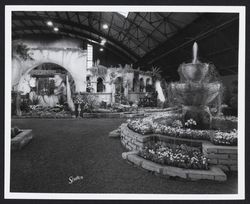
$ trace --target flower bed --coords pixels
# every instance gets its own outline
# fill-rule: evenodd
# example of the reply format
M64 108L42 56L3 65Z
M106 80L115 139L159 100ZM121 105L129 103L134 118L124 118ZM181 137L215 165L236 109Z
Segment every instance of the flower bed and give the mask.
M208 159L204 156L199 148L190 147L184 144L180 145L159 142L152 144L152 143L146 146L140 151L139 152L139 156L151 161L154 162L164 165L168 165L182 168L191 169L203 169L207 170L208 168Z
M57 105L54 107L45 107L38 105L31 105L30 107L30 111L26 113L23 113L22 116L39 117L44 117L57 118L72 117L72 115L70 111L65 109L63 105Z
M220 120L224 120L228 121L237 122L238 121L237 117L233 116L217 116L213 117L213 119Z
M237 131L235 128L233 131L227 132L216 131L214 135L211 138L210 136L210 140L213 144L220 145L231 145L236 146L237 144Z
M183 138L203 140L208 140L217 145L237 145L237 130L235 129L230 131L208 130L204 130L190 129L196 124L194 120L187 121L183 124L179 119L177 114L169 116L171 117L165 116L166 120L159 120L159 118L150 116L150 117L132 120L128 120L128 127L132 130L143 135L155 133L158 134L167 135L172 137Z

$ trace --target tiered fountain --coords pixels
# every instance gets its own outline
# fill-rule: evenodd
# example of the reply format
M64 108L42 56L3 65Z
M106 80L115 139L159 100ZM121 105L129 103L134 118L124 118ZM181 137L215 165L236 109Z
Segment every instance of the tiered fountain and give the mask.
M171 83L169 92L182 107L182 115L177 111L168 111L164 113L155 113L143 118L131 120L121 125L119 129L110 135L120 136L122 145L129 151L122 154L123 158L131 163L144 169L164 175L181 177L181 178L194 180L201 179L206 179L220 181L224 181L228 178L222 170L229 171L237 171L238 166L237 157L237 131L229 129L237 127L237 123L230 121L230 123L224 118L220 118L212 117L209 107L214 100L218 97L219 98L222 86L217 76L213 65L206 63L202 63L197 59L198 45L194 42L193 49L193 59L191 63L184 63L179 66L180 81L176 83ZM226 131L221 130L224 122L226 125ZM219 125L214 126L217 120ZM192 118L196 122L188 120ZM177 152L176 156L172 155Z
M182 106L183 119L186 121L191 118L195 120L197 124L196 128L201 129L209 129L211 125L212 116L209 109L208 104L212 102L218 95L220 91L222 84L211 74L214 72L213 68L210 64L206 63L202 63L198 60L197 56L198 50L198 46L196 41L193 46L193 58L192 63L185 63L181 64L178 70L181 80L177 83L172 83L170 87L172 92L176 99Z

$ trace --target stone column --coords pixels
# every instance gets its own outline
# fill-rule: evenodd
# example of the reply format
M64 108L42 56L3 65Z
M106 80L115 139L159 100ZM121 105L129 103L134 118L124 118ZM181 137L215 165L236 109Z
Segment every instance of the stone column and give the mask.
M113 82L111 85L111 104L115 103L115 85Z
M124 95L127 99L128 97L128 81L127 80L129 79L125 79L123 84L124 90Z

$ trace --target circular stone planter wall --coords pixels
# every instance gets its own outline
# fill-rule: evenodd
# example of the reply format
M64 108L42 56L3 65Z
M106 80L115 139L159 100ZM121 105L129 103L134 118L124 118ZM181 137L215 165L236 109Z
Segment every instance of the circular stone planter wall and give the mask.
M137 166L149 171L162 175L172 177L178 177L189 180L199 180L204 179L209 180L220 181L224 181L228 180L226 175L219 167L215 166L210 166L209 170L199 170L185 169L176 167L161 165L147 160L139 156L137 151L132 151L130 152L126 152L122 154L123 159L124 159Z
M238 153L238 146L222 146L213 144L209 141L199 140L195 140L180 138L176 138L165 135L155 134L143 135L135 132L128 128L126 123L121 125L121 143L127 150L132 151L139 151L150 141L161 141L178 144L184 143L188 145L196 146L200 146L204 155L209 159L209 165L215 165L219 167L225 171L237 171L238 169L237 163Z
M27 130L22 130L22 132L21 132L13 138L11 140L11 150L19 150L21 149L29 143L33 138L34 137L31 129L25 129Z

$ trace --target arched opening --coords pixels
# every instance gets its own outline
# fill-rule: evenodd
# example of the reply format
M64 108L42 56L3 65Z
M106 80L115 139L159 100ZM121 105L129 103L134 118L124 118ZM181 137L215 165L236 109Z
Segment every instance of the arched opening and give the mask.
M152 85L150 83L150 78L147 78L146 81L146 92L152 92Z
M138 87L139 89L138 85L138 81L140 81L134 77L133 80L133 84L132 91L134 92L138 92Z
M67 107L67 109L73 109L73 105L72 96L75 92L75 84L73 79L70 73L64 68L56 64L52 63L43 63L33 68L23 75L19 81L17 89L20 94L21 92L20 105L20 111L25 112L31 111L33 107L59 107L63 108Z
M140 78L140 92L144 92L144 82L143 78Z
M133 92L139 92L139 72L134 72L133 85Z
M97 80L97 92L104 92L105 90L105 86L103 82L103 80L100 76Z

